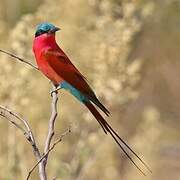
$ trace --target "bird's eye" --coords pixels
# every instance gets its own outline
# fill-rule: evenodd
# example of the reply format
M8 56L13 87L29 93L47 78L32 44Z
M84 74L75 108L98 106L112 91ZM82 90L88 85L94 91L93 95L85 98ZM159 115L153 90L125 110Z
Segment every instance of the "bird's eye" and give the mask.
M40 36L42 34L46 33L44 30L40 29L35 33L35 37Z

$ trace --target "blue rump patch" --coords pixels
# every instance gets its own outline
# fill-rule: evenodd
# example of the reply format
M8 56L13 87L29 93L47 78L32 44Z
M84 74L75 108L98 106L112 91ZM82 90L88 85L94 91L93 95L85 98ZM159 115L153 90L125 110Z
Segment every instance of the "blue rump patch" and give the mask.
M82 102L89 101L87 97L83 95L80 91L75 88L67 82L66 81L62 81L59 85L59 87L60 87L67 90L68 91L73 95L81 102L84 103Z

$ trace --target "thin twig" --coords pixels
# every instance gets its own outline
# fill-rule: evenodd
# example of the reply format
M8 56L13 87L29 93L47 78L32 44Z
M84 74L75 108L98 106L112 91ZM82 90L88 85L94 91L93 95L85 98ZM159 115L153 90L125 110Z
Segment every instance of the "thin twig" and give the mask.
M53 144L48 150L41 158L32 168L29 172L27 177L26 180L29 180L29 178L32 173L39 164L40 163L41 163L44 158L48 156L50 152L54 149L57 144L61 142L64 137L65 136L72 131L71 130L70 128L68 129L60 136L58 140L53 143Z
M39 70L38 67L37 67L33 64L28 61L13 54L4 50L0 49L0 52L4 53L16 59L17 59L22 62L28 65L37 70Z
M33 148L37 158L41 157L40 156L40 153L36 145L36 143L32 132L30 127L28 123L25 119L21 118L21 117L11 110L3 106L0 106L1 111L0 115L7 119L10 122L23 132L23 133L28 141L29 141ZM26 130L21 126L17 123L11 119L4 113L3 112L3 111L8 113L18 120L19 120L23 123L26 128Z
M0 105L0 109L3 110L0 115L7 119L8 120L19 129L23 132L24 135L27 135L25 136L29 139L27 140L32 140L31 144L32 143L36 143L35 142L33 135L33 134L30 127L28 123L25 119L22 118L14 112L6 107ZM23 123L27 130L26 130L21 126L17 123L11 119L4 113L3 112L3 111L8 113L14 117L22 123Z
M1 109L7 112L11 115L13 116L22 123L23 123L27 130L26 132L24 129L23 129L26 133L30 135L33 142L35 142L35 140L31 129L29 124L28 124L27 120L26 120L22 118L16 113L6 107L0 105L0 109ZM8 119L11 121L13 120ZM13 121L12 123L14 123Z
M4 110L5 109L0 106L1 111L0 112L0 116L4 117L6 119L16 127L21 130L21 132L27 137L25 138L30 138L27 136L29 136L28 132L21 126L17 123L11 119L7 116L6 116L4 112L3 113ZM2 112L2 110L3 110L3 111Z
M28 123L25 119L21 118L21 117L11 110L3 106L0 106L1 111L0 115L5 118L19 129L23 132L24 135L27 140L31 145L35 156L38 162L39 160L40 158L41 160L41 154L37 145L36 144L33 134L30 127ZM4 114L3 111L8 113L14 117L15 119L19 120L23 123L26 128L26 131L24 128L14 121L7 116L5 112ZM44 173L43 169L44 171L43 164L39 164L39 173L41 180L46 180L47 178L45 179L46 176L43 176L45 172Z

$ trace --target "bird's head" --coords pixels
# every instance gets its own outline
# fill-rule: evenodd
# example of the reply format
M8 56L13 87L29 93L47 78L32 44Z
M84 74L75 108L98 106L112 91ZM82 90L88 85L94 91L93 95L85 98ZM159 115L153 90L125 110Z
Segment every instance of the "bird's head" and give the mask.
M61 29L57 27L50 23L42 23L38 25L35 33L35 37L39 36L46 33L49 34L54 34L55 32L60 30Z

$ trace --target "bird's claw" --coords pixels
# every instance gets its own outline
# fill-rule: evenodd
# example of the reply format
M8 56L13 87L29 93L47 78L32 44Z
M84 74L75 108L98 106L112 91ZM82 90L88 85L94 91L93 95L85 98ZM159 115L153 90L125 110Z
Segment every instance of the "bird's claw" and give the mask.
M55 93L57 94L59 89L61 89L61 87L57 87L57 88L50 91L51 98L54 92Z
M56 89L54 90L50 90L50 93L51 97L52 97L54 92L55 93L57 94L57 90Z

